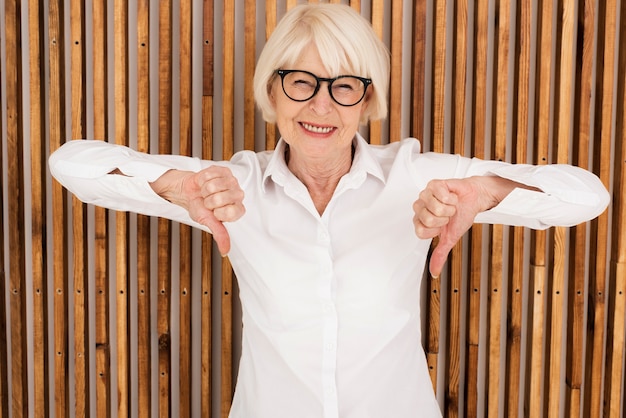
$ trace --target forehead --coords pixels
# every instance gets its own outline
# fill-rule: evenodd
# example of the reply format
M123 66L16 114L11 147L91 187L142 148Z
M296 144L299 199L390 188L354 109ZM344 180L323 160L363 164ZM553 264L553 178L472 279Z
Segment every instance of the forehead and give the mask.
M305 70L321 77L328 77L332 75L331 71L325 66L317 49L314 45L311 45L304 49L291 65L293 69Z
M360 75L353 68L343 48L338 45L325 45L312 41L308 41L303 47L298 49L291 57L285 55L285 62L281 68L300 69L305 70L315 74L321 77L334 77L347 74Z

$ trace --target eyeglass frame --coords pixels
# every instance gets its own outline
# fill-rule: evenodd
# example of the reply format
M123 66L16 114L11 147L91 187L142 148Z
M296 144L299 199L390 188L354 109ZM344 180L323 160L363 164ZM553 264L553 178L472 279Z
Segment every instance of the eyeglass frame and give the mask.
M304 102L312 99L318 93L321 86L321 82L327 82L329 95L336 104L345 107L351 107L360 103L365 97L368 87L372 84L372 80L369 78L351 75L342 75L332 78L326 78L320 77L306 70L292 70L278 69L274 72L279 75L281 79L281 86L285 95L291 100L298 102ZM311 96L305 99L295 99L290 96L287 93L284 86L284 79L286 75L296 72L301 72L312 76L316 81L316 86ZM363 93L360 99L356 102L348 105L341 103L333 96L331 87L336 80L347 77L351 77L360 80L364 85Z

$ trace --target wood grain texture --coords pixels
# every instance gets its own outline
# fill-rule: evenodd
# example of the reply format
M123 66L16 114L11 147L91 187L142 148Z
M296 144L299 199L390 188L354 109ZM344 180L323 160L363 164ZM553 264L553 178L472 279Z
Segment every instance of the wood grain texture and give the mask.
M68 286L69 274L68 270L67 225L68 219L66 193L59 184L53 184L52 195L53 219L54 267L54 276L53 285L54 289L53 306L55 328L54 329L54 410L55 416L64 417L69 415L69 384L68 333L69 327L68 304ZM66 130L65 109L66 104L65 91L65 45L62 41L65 36L65 26L63 21L64 11L64 1L50 1L49 6L48 40L50 73L49 113L50 121L50 149L55 151L65 140L67 134Z
M424 91L425 87L426 59L426 46L427 2L420 0L414 0L413 5L413 26L412 49L412 56L411 107L412 111L411 118L411 135L423 141L425 137L425 105L426 99Z
M137 282L136 305L137 309L137 405L138 411L150 411L152 407L152 366L151 303L152 297L151 288L151 265L152 259L150 253L151 233L150 218L138 214L136 221L137 240L136 244L137 260L136 268ZM137 4L137 43L136 47L137 61L137 150L141 152L150 152L151 106L151 83L149 75L151 67L150 60L151 55L150 20L151 2L147 0L139 0Z
M212 366L213 356L213 339L212 334L213 326L212 305L213 279L214 275L212 259L213 249L213 244L211 236L203 232L201 242L201 260L200 281L201 301L200 305L201 315L201 335L200 362L201 396L200 409L202 416L212 416L213 401L214 393L220 393L213 390L212 377L215 370ZM209 0L204 0L202 9L203 23L202 77L203 81L203 94L201 104L202 126L202 144L201 155L203 159L213 160L213 78L214 70L213 66L214 60L214 9L213 2Z
M116 336L117 396L117 417L122 418L132 417L130 344L131 345L129 286L130 268L129 251L129 217L127 213L116 212L114 237L115 245L115 274ZM120 0L113 3L113 21L114 40L113 51L116 57L113 78L115 127L114 132L114 140L117 145L129 146L129 83L129 44L128 33L129 27L128 0Z
M446 384L445 415L451 417L460 416L462 374L461 365L465 360L461 344L461 333L463 332L462 307L465 298L464 291L463 241L459 241L450 253L448 263L449 280L448 295L448 322L447 326L448 342L446 361ZM453 2L453 25L456 29L453 39L453 54L456 58L452 70L452 86L451 135L448 140L448 146L454 154L465 155L466 133L466 103L468 27L468 3L464 0Z
M230 409L234 390L233 371L233 274L229 259L225 257L222 261L221 268L221 380L221 417L226 418ZM234 99L234 90L235 86L234 71L235 19L235 2L228 2L224 4L223 19L224 34L223 39L223 58L222 137L222 160L229 160L234 152L234 114L235 110Z
M179 230L179 372L179 408L178 415L182 418L192 417L192 293L194 289L192 275L192 267L194 260L192 256L192 228L187 225L180 225ZM193 119L192 112L194 83L193 82L193 30L192 26L193 18L192 1L184 0L180 2L180 28L179 55L180 69L179 88L180 92L179 107L179 154L192 157L193 151L192 124Z
M33 343L33 416L48 416L50 389L46 383L49 379L49 360L47 356L49 348L48 293L48 272L46 266L48 256L46 248L47 209L46 125L45 72L45 42L46 36L43 24L43 3L39 0L28 2L28 30L30 41L29 53L30 71L30 125L31 139L30 143L31 173L31 212L32 283L33 307L32 311L33 323L32 333ZM8 394L5 371L0 371L0 390L4 412L1 416L8 416ZM1 369L5 369L6 361L6 351L0 348ZM6 324L2 331L0 346L6 347ZM0 317L4 318L5 309L1 312ZM2 277L3 288L6 280ZM5 300L3 295L2 306Z
M107 210L96 206L94 210L94 262L95 318L94 322L95 334L95 401L96 416L107 418L111 416L112 407L111 394L111 355L110 324L109 315L111 311L109 284L109 270L110 253L109 249L110 235ZM107 5L107 0L96 0L92 4L93 80L92 84L93 104L93 130L95 139L103 140L108 138L108 117L109 113L107 88L109 84L106 63L108 46L107 37L108 32Z
M391 21L393 22L391 30L391 67L389 109L389 132L387 135L389 143L401 140L402 128L401 124L402 118L403 82L402 71L402 64L403 56L402 52L403 44L403 0L393 0L391 3Z
M503 383L501 373L502 369L501 365L505 363L506 358L501 351L502 327L502 322L506 320L506 312L503 308L503 302L507 299L503 292L506 288L503 281L505 275L503 269L504 227L500 225L494 225L490 227L491 236L488 279L489 286L488 309L488 376L486 406L488 416L499 416L500 400L500 388ZM491 160L506 161L506 149L507 139L511 129L507 122L509 112L511 108L507 92L509 83L509 45L511 33L511 23L510 18L511 2L507 0L497 0L495 5L496 21L494 37L494 46L493 105L491 121ZM505 376L507 371L505 366Z
M525 257L525 229L520 227L510 227L509 232L508 255L508 269L507 316L506 371L504 397L504 408L506 416L514 416L519 414L520 406L520 398L523 393L521 380L523 317L523 299L527 289L524 269ZM531 3L519 1L516 4L516 16L514 38L515 45L514 56L513 81L517 94L512 103L512 123L511 162L523 164L528 162L527 152L529 139L530 97L530 66L532 31L531 22L532 16Z
M90 372L89 368L90 356L90 329L89 318L90 312L89 299L90 287L88 270L89 260L87 205L83 204L78 198L72 196L73 262L73 318L74 330L73 334L74 348L74 411L79 416L87 416L90 411ZM86 23L84 2L77 0L72 0L69 5L71 18L70 23L70 30L71 46L70 50L71 104L72 111L71 134L71 139L81 139L87 137L86 50Z
M469 232L468 261L468 298L466 310L467 331L466 338L467 355L465 366L465 396L464 411L467 417L477 417L478 413L479 393L479 363L481 344L480 324L481 320L481 297L483 293L482 276L483 267L482 258L484 241L490 237L483 233L483 226L474 226ZM472 89L470 103L470 143L472 156L485 159L486 121L488 70L487 66L488 56L489 9L487 0L478 0L475 5L473 28L471 41L474 46L473 50Z
M385 2L381 0L372 0L371 7L371 23L376 34L383 40L385 7ZM382 126L382 121L370 121L369 126L369 142L372 144L381 144L383 139Z
M568 276L568 307L566 365L565 416L580 416L583 408L582 392L584 368L585 330L585 300L587 299L585 279L587 246L587 224L582 224L574 227L570 232L570 249ZM572 146L572 163L582 168L589 169L589 138L591 123L591 99L593 92L593 58L595 22L595 5L591 2L580 2L578 9L578 21L576 73L574 108L574 123L578 125L574 127ZM590 387L588 392L599 391ZM589 338L593 339L593 332L589 332Z
M626 59L623 52L623 43L626 38L625 7L624 2L612 0L600 4L599 15L604 17L599 25L598 54L598 66L596 106L595 110L598 120L595 131L595 148L593 169L607 187L610 185L611 172L609 162L606 156L611 154L609 137L616 134L615 151L615 167L613 208L615 212L614 227L610 228L608 210L592 223L592 234L597 235L597 242L593 249L596 258L592 260L592 269L595 268L596 277L604 277L606 263L602 263L610 254L609 290L604 387L604 408L603 413L605 417L617 417L624 414L624 364L626 313L626 263L624 263L624 163L624 108ZM616 129L611 122L614 110L619 115L620 121ZM611 252L607 255L609 231L613 234ZM617 93L618 108L613 110L613 93ZM622 13L620 26L618 28L615 13ZM617 47L620 51L619 58L613 53ZM617 77L617 86L612 82ZM616 77L615 68L620 69Z
M544 341L547 337L549 327L545 320L547 309L547 253L546 245L547 235L546 231L531 231L530 260L529 307L526 319L529 328L527 347L526 388L526 394L524 402L524 412L532 416L540 416L544 408L543 386L545 373L544 368L545 362ZM551 75L554 64L552 51L554 50L552 32L554 17L553 2L540 0L537 5L538 9L536 58L535 71L535 120L533 128L533 156L532 163L540 165L548 163L551 133L551 118L545 116L550 114L553 98L551 94Z
M22 158L24 147L24 134L22 104L22 79L21 62L22 58L21 41L21 5L19 1L8 0L4 5L5 29L6 42L5 47L6 61L17 63L7 68L5 88L7 104L6 109L6 125L7 179L6 186L11 197L8 202L8 238L9 270L8 285L9 297L11 350L12 410L13 416L27 416L29 407L28 380L27 370L28 362L28 348L27 344L28 330L26 311L26 257L24 221L24 162ZM61 330L60 336L55 335L55 341L68 340ZM67 384L67 376L61 373L63 377L60 383ZM65 386L58 392L65 394ZM57 317L59 321L67 318Z

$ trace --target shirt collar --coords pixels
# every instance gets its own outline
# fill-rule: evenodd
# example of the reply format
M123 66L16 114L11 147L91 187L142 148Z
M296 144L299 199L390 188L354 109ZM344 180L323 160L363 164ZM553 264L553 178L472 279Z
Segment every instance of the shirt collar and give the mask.
M365 177L360 173L369 174L385 183L386 180L382 168L374 155L370 146L361 135L357 132L353 141L355 148L355 153L350 171L345 175L354 178ZM287 179L294 175L289 171L285 159L286 143L281 137L268 163L263 176L262 187L264 193L266 190L266 185L270 179L277 184L284 186Z

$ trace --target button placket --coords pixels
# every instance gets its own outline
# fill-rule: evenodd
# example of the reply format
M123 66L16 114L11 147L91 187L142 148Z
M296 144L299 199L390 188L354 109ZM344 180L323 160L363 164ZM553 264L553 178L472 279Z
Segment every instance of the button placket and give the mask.
M325 220L321 219L318 225L317 236L317 241L319 246L325 249L323 259L320 260L320 296L323 321L322 362L322 387L324 403L324 418L334 418L338 417L338 406L336 380L337 346L338 320L334 302L334 276L332 260L332 252L330 236Z

